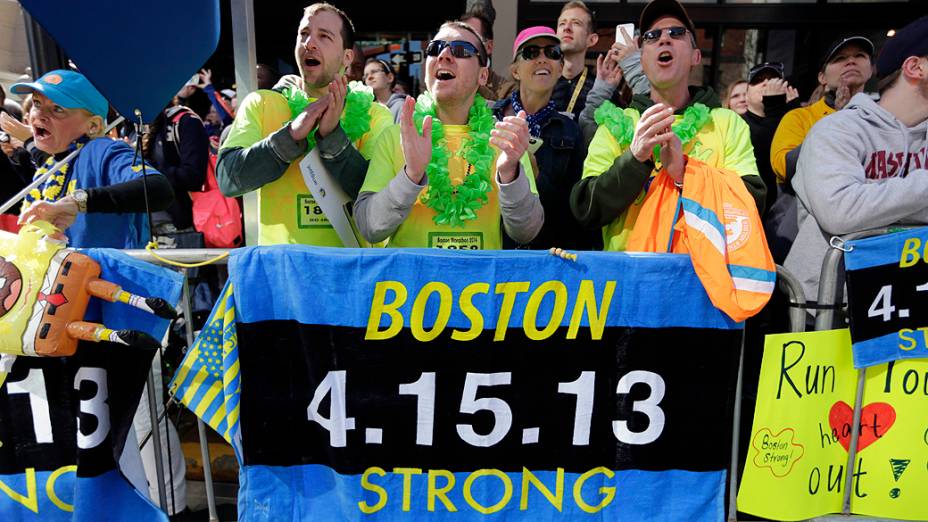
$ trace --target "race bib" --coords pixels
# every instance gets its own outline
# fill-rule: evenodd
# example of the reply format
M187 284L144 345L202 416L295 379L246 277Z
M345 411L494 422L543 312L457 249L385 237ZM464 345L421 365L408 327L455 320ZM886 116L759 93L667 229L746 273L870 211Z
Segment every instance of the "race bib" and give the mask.
M331 228L331 225L322 208L316 202L312 196L308 194L297 194L297 206L298 228Z
M429 248L436 248L454 250L483 250L483 232L430 232L428 235L428 244Z

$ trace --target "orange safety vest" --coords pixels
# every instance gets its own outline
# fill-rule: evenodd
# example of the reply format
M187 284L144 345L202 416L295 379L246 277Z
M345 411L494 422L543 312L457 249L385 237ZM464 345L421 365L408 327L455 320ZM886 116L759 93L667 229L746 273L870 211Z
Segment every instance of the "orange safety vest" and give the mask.
M713 167L689 156L687 163L682 191L676 187L668 174L662 170L652 181L628 242L627 251L685 253L690 255L694 268L712 303L735 321L740 322L758 313L770 299L775 286L776 269L766 241L761 220L754 201L738 174L730 170Z

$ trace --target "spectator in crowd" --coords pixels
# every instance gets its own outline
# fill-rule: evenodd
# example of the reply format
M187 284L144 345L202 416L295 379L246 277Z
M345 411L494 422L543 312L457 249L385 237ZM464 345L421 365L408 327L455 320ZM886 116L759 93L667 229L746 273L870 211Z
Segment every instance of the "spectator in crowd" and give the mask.
M17 94L33 94L33 103L29 116L36 147L51 156L36 172L37 177L44 174L52 165L76 149L80 151L67 167L60 170L25 199L21 216L22 223L37 220L48 221L64 232L72 247L142 248L149 237L148 223L143 213L147 210L156 211L167 209L173 199L173 192L167 179L152 167L148 167L146 179L142 178L139 167L134 166L134 151L123 142L102 137L109 104L81 73L65 70L54 70L34 82L13 84L12 91Z
M770 162L777 179L778 196L774 205L767 213L765 225L768 241L775 259L779 264L784 261L798 232L797 205L791 182L804 138L815 123L845 106L850 97L862 91L872 74L871 57L875 48L868 38L860 36L849 36L837 40L829 46L818 75L819 86L823 89L823 96L808 106L791 110L783 117L774 134L770 148Z
M277 70L268 65L260 63L256 65L256 76L258 89L263 89L268 90L273 88L277 84L281 77Z
M747 125L735 112L720 108L719 98L711 88L688 87L689 71L700 64L701 56L693 34L694 26L683 7L674 0L654 0L644 7L639 22L641 30L642 66L651 86L650 96L635 95L630 108L622 110L607 102L600 110L605 111L603 121L592 140L584 166L583 178L573 187L570 205L579 222L587 227L603 227L604 248L609 251L623 251L633 228L653 177L665 171L680 188L684 183L684 174L692 163L737 172L760 209L764 201L764 185L758 174ZM671 126L683 127L680 138ZM659 145L660 156L654 156L654 148Z
M469 25L480 34L485 43L488 56L492 58L494 46L493 41L494 37L493 28L496 14L491 2L488 0L484 2L472 2L467 11L461 16L459 20ZM498 74L490 66L489 75L486 84L479 87L478 93L487 100L494 101L506 98L514 88L514 83Z
M318 147L321 159L327 170L350 196L355 197L363 181L376 138L394 123L389 111L371 98L350 96L344 72L353 59L354 29L349 17L341 10L327 3L315 3L306 8L296 37L295 56L301 77L291 79L295 85L253 92L240 105L235 121L219 153L216 180L226 196L237 196L255 190L259 191L259 244L299 243L326 246L343 246L340 238L310 194L298 165L309 148ZM342 115L346 112L351 116L342 123Z
M725 90L722 99L722 107L730 109L740 115L743 115L748 110L747 97L748 82L745 80L739 80L730 84Z
M534 178L528 157L529 129L524 110L495 124L491 110L477 93L478 86L485 84L488 74L486 49L479 34L470 26L461 22L448 22L441 27L426 49L425 80L428 91L419 97L418 104L411 99L405 101L400 127L390 128L378 143L356 206L356 217L361 234L372 243L388 240L387 246L459 249L500 249L502 245L501 225L516 243L528 243L536 236L543 223L544 212L534 188ZM415 127L421 121L421 133Z
M26 146L35 149L32 145L32 128L21 122L8 112L0 112L0 149L4 153L0 158L0 203L5 202L17 194L31 182L35 171L35 167L32 156ZM18 216L20 212L20 203L18 203L5 212L9 215ZM42 155L42 161L47 157Z
M585 105L580 115L579 122L586 144L590 142L598 127L595 118L595 112L607 100L620 107L627 107L633 94L647 95L650 90L650 85L642 70L640 49L633 37L626 32L617 36L607 55L600 55L597 59L596 78L593 85L586 97Z
M798 91L785 81L783 64L778 62L765 62L752 67L748 76L748 85L746 93L747 109L742 115L751 130L751 141L753 145L759 173L766 186L766 198L764 208L768 210L773 206L778 194L776 179L769 161L771 140L782 118L790 109L799 108Z
M211 80L212 76L211 70L207 69L201 69L198 74L199 80L198 86L207 96L211 102L212 110L209 112L215 112L219 119L218 126L220 131L225 126L231 124L234 118L234 109L223 97L216 89Z
M364 83L373 90L376 101L386 106L390 111L393 116L395 124L399 122L401 112L403 103L407 96L403 94L393 92L396 82L396 76L390 63L385 60L370 58L364 68Z
M145 158L168 178L175 194L174 202L165 211L153 213L153 222L157 236L192 230L193 225L192 202L189 192L202 190L207 170L209 140L202 121L192 110L182 105L166 107L152 123L143 143L143 153Z
M561 46L565 56L565 64L562 76L555 88L553 97L557 110L572 114L575 120L579 122L579 116L585 106L587 95L592 88L595 81L595 74L590 74L585 62L588 49L596 45L599 39L595 26L594 12L583 1L576 0L565 3L557 20L557 34L561 40Z
M928 225L928 80L928 16L911 23L886 42L877 60L879 102L875 102L865 93L857 93L842 110L817 123L805 137L792 184L800 201L799 232L785 265L802 283L808 301L817 300L819 275L830 237L900 223Z
M566 116L556 111L551 97L555 84L561 76L563 57L556 32L551 28L539 26L523 30L515 39L511 72L518 88L508 97L494 104L494 114L499 121L524 111L527 115L530 137L529 153L533 159L536 173L535 181L542 206L545 210L545 222L537 236L525 247L543 249L558 247L575 250L590 250L597 240L595 235L583 232L570 211L569 202L570 189L580 178L586 149L576 123ZM504 246L509 249L518 245L508 237L504 235Z
M353 55L351 64L346 72L346 76L349 81L358 81L363 82L365 77L364 73L364 69L366 62L363 48L356 42L353 47Z

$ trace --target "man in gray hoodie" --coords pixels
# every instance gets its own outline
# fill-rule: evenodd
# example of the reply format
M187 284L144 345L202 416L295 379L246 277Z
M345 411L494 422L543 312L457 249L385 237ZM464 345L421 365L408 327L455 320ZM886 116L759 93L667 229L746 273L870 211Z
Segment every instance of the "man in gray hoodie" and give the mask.
M807 300L816 301L821 266L829 245L829 237L901 223L928 224L928 69L928 17L923 17L907 26L886 43L876 62L881 100L875 103L866 93L856 94L844 109L824 118L813 127L804 142L792 184L801 203L799 207L799 232L785 263L786 268L801 280Z

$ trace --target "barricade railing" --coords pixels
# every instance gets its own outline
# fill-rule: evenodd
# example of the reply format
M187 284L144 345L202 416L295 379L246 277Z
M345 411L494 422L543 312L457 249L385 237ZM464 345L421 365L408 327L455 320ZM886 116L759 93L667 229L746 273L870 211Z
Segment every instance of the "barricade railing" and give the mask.
M845 246L848 241L888 234L906 227L884 227L845 235L831 237L829 241L830 248L824 258L820 274L817 301L819 306L815 319L815 331L828 330L846 326L837 323L838 317L837 311L844 303L844 285L843 278L839 277L843 272L843 255L854 248ZM864 388L866 380L866 368L861 368L858 372L858 378L846 469L842 513L842 517L851 516L850 506L860 430L860 425L862 414ZM816 520L837 520L841 518L825 517Z
M211 261L217 264L226 264L229 257L219 257L231 251L227 249L159 249L157 255L147 250L124 250L125 253L137 259L164 266L178 268L170 263L182 263L187 264ZM161 447L161 417L157 414L154 376L150 368L146 387L148 395L152 429L151 437L156 458L156 473L160 507L167 512L163 462L164 454ZM211 464L205 423L197 416L198 437L203 463L204 482L210 522L219 522L211 471ZM187 268L179 268L184 275L183 286L182 303L188 351L193 345L194 337L191 297L188 281ZM175 398L170 396L169 403Z

